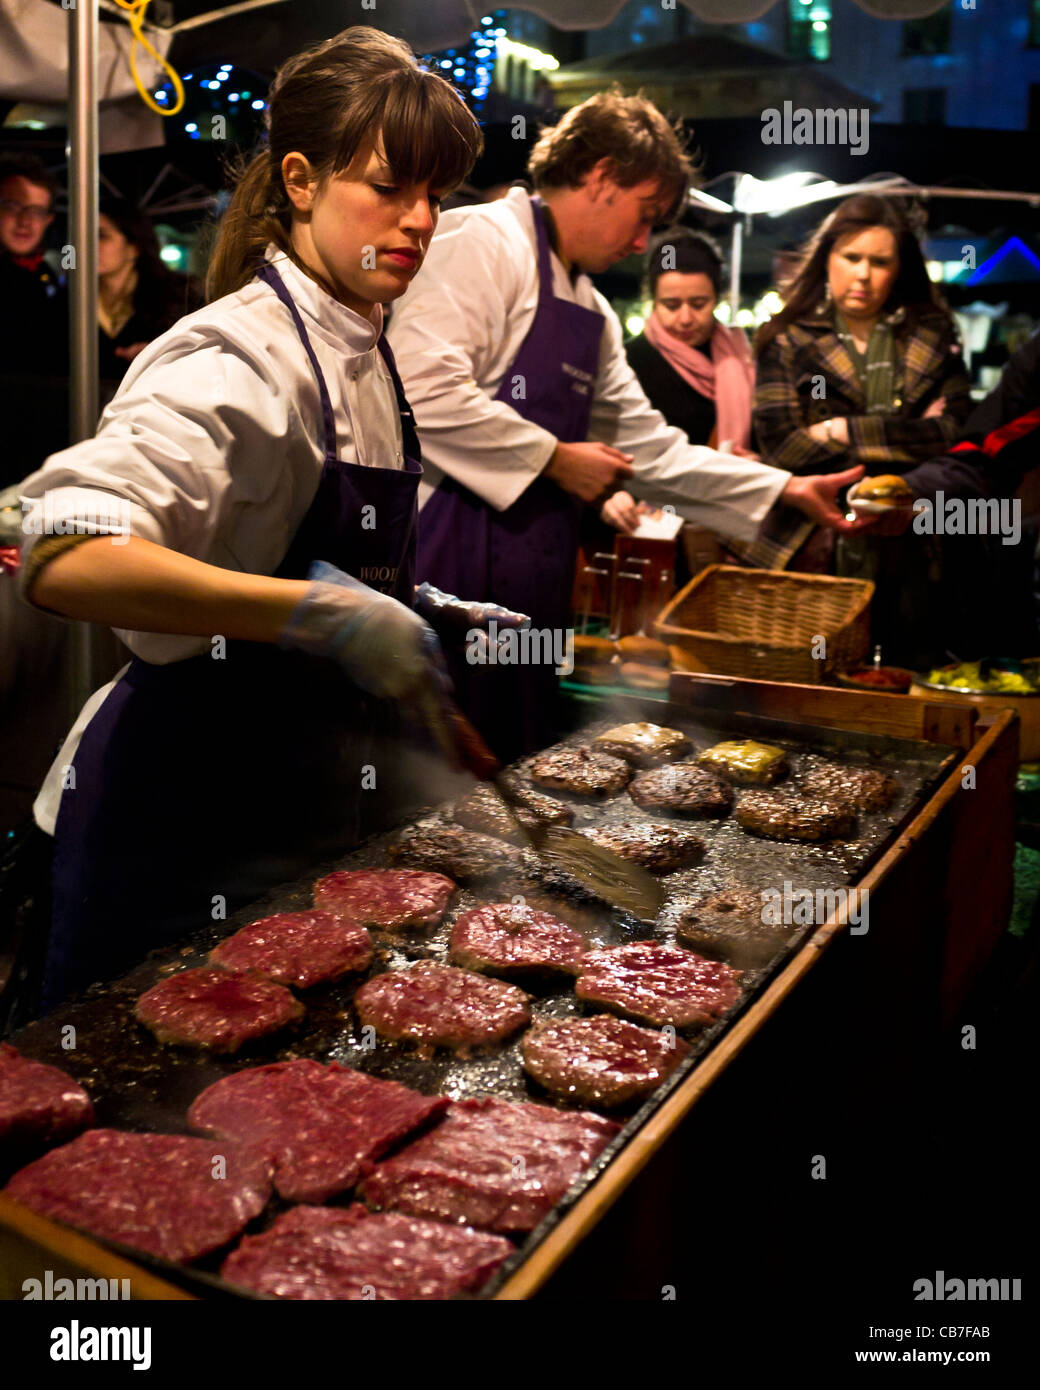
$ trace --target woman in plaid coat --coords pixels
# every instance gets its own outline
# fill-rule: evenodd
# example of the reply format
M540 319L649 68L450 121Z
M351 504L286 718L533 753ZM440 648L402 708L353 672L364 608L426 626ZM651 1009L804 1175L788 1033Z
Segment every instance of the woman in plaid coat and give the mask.
M906 472L917 463L948 452L973 408L954 321L928 278L919 242L903 210L891 200L859 194L843 202L818 229L787 292L785 307L759 330L753 416L756 439L764 461L794 472L828 473L862 463L870 474ZM924 637L930 626L928 588L940 578L938 540L914 535L898 538L852 537L835 547L833 532L821 531L787 508L771 515L756 541L739 552L748 563L775 569L789 568L868 578L876 583L871 626L891 659L911 660L929 655Z

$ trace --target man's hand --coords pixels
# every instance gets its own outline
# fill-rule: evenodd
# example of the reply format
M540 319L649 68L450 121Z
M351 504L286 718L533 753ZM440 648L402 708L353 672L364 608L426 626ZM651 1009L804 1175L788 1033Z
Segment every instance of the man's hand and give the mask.
M848 422L846 417L838 416L815 424L808 429L809 435L817 442L827 444L827 443L840 444L847 447L849 443Z
M828 475L792 476L781 494L780 500L797 508L819 524L846 533L856 532L866 529L871 523L865 519L847 519L839 508L836 498L840 490L858 481L865 473L864 466L857 466L842 472Z
M931 403L924 412L922 418L936 418L945 414L947 405L945 397L940 397Z
M634 534L639 522L639 515L637 505L632 495L622 489L612 495L603 505L600 513L602 521L627 535Z
M631 460L634 456L599 442L586 442L570 443L559 442L543 474L566 491L589 503L597 502L614 489L618 483L632 474Z

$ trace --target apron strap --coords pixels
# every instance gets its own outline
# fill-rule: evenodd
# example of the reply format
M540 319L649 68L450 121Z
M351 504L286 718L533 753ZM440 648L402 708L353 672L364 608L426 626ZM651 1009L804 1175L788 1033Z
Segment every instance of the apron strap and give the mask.
M321 403L324 434L324 458L336 458L336 436L333 409L324 378L301 316L279 273L274 266L269 263L258 269L257 276L268 284L291 313L301 340L311 362L317 381Z
M403 450L405 458L414 458L417 462L421 460L421 449L414 414L407 400L393 353L384 330L379 339L377 345L391 377L401 418Z
M555 305L556 296L553 287L553 278L549 240L546 222L548 211L541 197L536 194L531 196L537 245L539 281L539 311Z

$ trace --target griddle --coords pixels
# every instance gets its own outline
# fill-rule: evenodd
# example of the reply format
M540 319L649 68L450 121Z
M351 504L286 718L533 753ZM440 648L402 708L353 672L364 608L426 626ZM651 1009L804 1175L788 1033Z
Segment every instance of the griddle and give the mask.
M443 1094L455 1099L484 1095L580 1109L542 1093L521 1069L519 1038L495 1051L462 1059L445 1053L422 1061L407 1044L381 1041L367 1050L350 1004L354 991L370 976L421 959L447 961L450 929L459 914L483 902L501 901L510 895L483 885L459 889L443 922L431 934L374 932L375 961L365 974L299 994L308 1012L300 1025L225 1058L161 1045L131 1016L138 995L169 973L204 963L209 949L247 923L270 914L310 907L313 881L334 869L388 867L387 846L408 825L450 822L450 809L431 807L405 824L275 890L222 922L208 923L175 947L152 952L139 967L118 980L93 986L81 997L6 1039L29 1057L61 1067L88 1089L100 1127L187 1134L186 1111L198 1093L221 1077L243 1069L300 1057L339 1062L378 1077L398 1081L427 1095ZM707 847L702 864L661 877L672 904L683 893L700 895L733 886L819 888L852 887L867 872L947 774L959 755L943 745L776 721L737 712L696 716L687 706L648 703L644 714L627 704L625 719L644 718L685 731L698 751L725 738L750 737L783 746L791 766L790 781L822 759L873 766L897 778L900 794L888 811L858 817L858 839L827 846L761 840L742 832L732 815L718 821L674 821L694 828ZM724 1018L700 1032L685 1032L691 1054L646 1101L625 1111L600 1111L622 1121L622 1130L535 1231L526 1237L477 1297L490 1298L717 1042L819 924L792 928L778 956L764 969L745 972L743 999ZM674 940L667 905L656 928L588 898L575 881L550 873L546 886L566 896L587 917L593 945L612 946L640 939ZM226 1249L187 1268L110 1243L129 1257L204 1297L245 1294L220 1280L216 1274ZM551 793L574 807L576 829L628 820L670 820L665 813L642 811L624 791L602 802ZM566 981L532 989L534 1018L579 1016L587 1011ZM618 721L600 719L552 746L586 743ZM276 1196L248 1232L264 1229L286 1206ZM75 1049L62 1046L69 1024L75 1029ZM522 775L536 754L512 765Z

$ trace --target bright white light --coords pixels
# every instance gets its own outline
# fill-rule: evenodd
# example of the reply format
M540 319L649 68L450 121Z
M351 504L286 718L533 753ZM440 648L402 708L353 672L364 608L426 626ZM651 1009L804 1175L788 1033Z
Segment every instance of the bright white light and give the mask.
M181 253L179 247L172 245L162 246L160 253L160 257L165 263L172 264L178 264L181 258Z
M808 172L795 172L768 180L760 180L744 173L738 177L733 196L733 204L739 212L756 215L781 212L816 200L816 195L826 190L833 190L836 185L831 181L819 180L815 174Z
M261 100L258 99L251 102L252 109L260 110L264 109L265 103Z
M209 80L205 85L211 90L219 90L220 84L217 80Z
M944 280L944 266L943 262L935 260L926 260L926 268L929 279L933 282L940 283Z
M826 32L828 26L826 21L818 20L812 23L812 29L816 32Z
M159 90L154 93L155 100L162 101L166 100L166 94L164 90Z
M625 326L626 330L631 336L635 337L642 333L645 324L645 320L643 316L639 314L630 314L625 321Z
M534 70L556 70L560 65L558 59L551 55L524 44L518 43L506 37L502 37L498 43L498 53L504 57L511 54L518 59L523 61Z
M485 47L476 50L474 56L479 59L487 58L490 54L491 50Z
M228 94L228 102L236 102L240 100L240 94L236 92Z
M729 324L731 316L731 307L728 300L723 300L718 303L714 312L716 318L724 324Z
M444 69L449 69L452 67L452 63L451 59L444 59L440 61L440 67Z
M736 322L738 326L747 328L755 326L755 316L752 310L743 308L738 310L736 318Z
M769 290L760 297L755 306L754 311L755 320L760 323L777 314L783 307L784 302L781 296L774 290Z
M186 123L184 128L187 132L192 133L196 132L198 128L196 123L192 122L193 123Z
M224 71L229 72L233 69L231 64L224 64L219 66L219 71Z
M492 16L485 16L481 18L481 23L485 25L490 25L493 21Z

